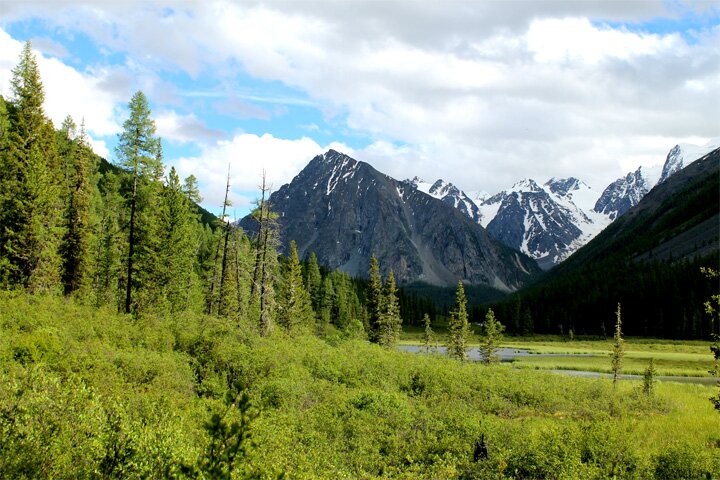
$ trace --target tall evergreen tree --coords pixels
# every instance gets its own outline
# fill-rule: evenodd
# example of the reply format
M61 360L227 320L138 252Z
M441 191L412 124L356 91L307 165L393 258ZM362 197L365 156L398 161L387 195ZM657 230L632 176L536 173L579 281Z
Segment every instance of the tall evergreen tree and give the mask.
M188 300L187 290L191 284L196 243L194 232L194 226L197 220L192 210L190 202L181 184L175 168L173 166L168 174L166 186L162 194L162 202L159 219L160 248L158 252L160 259L159 266L161 270L158 280L164 289L164 296L171 311L181 311L188 308Z
M124 200L121 194L121 178L112 172L108 171L101 175L98 182L99 210L96 214L98 218L97 232L93 249L93 262L94 266L92 286L96 305L115 305L119 310L124 300L119 289L120 281L123 276L123 250L125 237L122 230L122 225L126 223L126 212L124 206Z
M379 264L377 258L373 255L371 258L371 263L369 272L370 280L368 287L367 298L367 306L369 330L368 335L371 342L379 343L381 331L381 319L384 307L383 302L383 287Z
M130 314L132 307L132 292L137 287L133 280L133 276L136 272L137 268L134 264L138 243L142 240L138 234L139 226L138 218L140 210L144 210L150 202L141 193L151 193L147 190L143 192L143 188L156 178L161 170L160 147L160 142L156 135L156 128L147 99L142 92L138 91L133 96L128 104L129 118L123 123L123 131L119 136L116 154L122 167L128 170L131 177L131 184L128 202L130 211L130 215L128 227L128 241L127 264L125 283L125 312Z
M32 291L55 291L60 285L60 259L58 252L62 229L62 202L60 198L60 172L53 125L43 112L44 91L35 57L29 40L23 47L18 65L12 70L11 87L13 96L5 117L1 122L4 130L3 148L0 154L0 283L25 287Z
M397 294L397 289L393 271L390 271L384 287L382 307L382 311L380 319L379 338L378 343L387 348L394 348L398 341L400 336L402 320L400 316L399 302Z
M91 271L91 254L90 250L92 242L91 205L94 195L93 179L96 168L92 151L86 137L83 122L79 135L75 138L70 138L74 122L69 121L64 124L67 129L67 140L71 141L73 146L65 154L70 156L64 160L66 165L66 179L69 189L67 194L65 220L65 227L61 250L63 265L62 277L65 294L68 295L83 290L89 286Z
M322 278L316 254L312 252L309 257L306 266L306 286L311 298L312 305L315 311L319 313L322 294Z
M431 326L431 322L429 314L424 314L423 321L424 326L423 345L426 352L430 352L432 348L432 345L434 341L434 334Z
M462 281L458 281L455 303L450 313L450 317L448 323L448 338L447 351L449 356L462 361L468 360L468 354L466 349L470 334L467 310L467 302Z
M232 205L231 204L228 198L230 187L230 169L228 165L228 173L227 177L225 198L223 212L223 233L221 269L220 282L218 295L219 297L219 310L223 310L223 291L225 287L225 282L228 270L228 250L231 230L232 228L229 218L225 218L225 208Z
M291 242L291 252L288 265L287 278L287 289L284 301L283 316L283 323L288 332L293 334L299 331L308 330L314 325L314 312L312 308L309 295L304 285L302 277L302 268L298 256L296 243L293 239Z
M482 362L487 365L494 364L499 362L499 357L497 351L502 340L502 334L504 327L495 317L493 310L489 309L486 315L483 325L483 332L485 337L479 348L482 358Z
M611 367L613 374L613 386L615 389L622 367L624 352L624 341L622 337L622 333L621 306L618 302L616 314L616 320L613 349L611 359Z

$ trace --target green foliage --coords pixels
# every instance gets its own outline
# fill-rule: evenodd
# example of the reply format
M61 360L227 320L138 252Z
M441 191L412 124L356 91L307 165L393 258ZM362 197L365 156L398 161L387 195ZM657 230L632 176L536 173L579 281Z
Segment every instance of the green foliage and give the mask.
M302 268L299 260L295 240L291 241L291 251L287 273L287 285L283 308L281 323L289 333L293 334L305 331L310 331L315 322L314 321L315 316L311 306L310 296L305 288L302 277Z
M423 346L426 352L430 352L433 347L434 341L434 336L429 315L425 314L423 318L423 322L425 327L423 337Z
M643 382L642 389L644 394L648 396L652 395L655 390L655 377L657 376L657 372L654 363L654 359L650 358L648 365L643 375Z
M242 392L235 394L228 392L225 399L225 410L221 413L213 413L210 420L204 425L209 437L209 443L196 465L183 465L183 473L192 478L205 478L222 480L260 478L259 475L249 472L237 463L247 460L251 443L251 424L257 417L257 413L252 408L250 398L246 393ZM242 467L238 473L238 466Z
M11 87L13 95L4 121L6 132L3 136L3 148L0 154L0 283L6 286L17 285L33 291L57 291L60 285L60 259L58 252L62 228L58 211L62 211L62 202L60 198L60 183L61 175L53 126L43 111L44 93L38 67L29 41L23 47L19 63L12 71Z
M484 341L480 345L479 349L482 357L482 362L487 365L498 363L500 359L497 351L502 340L503 336L504 327L495 317L493 310L491 309L487 312L483 326Z
M448 340L447 349L448 355L461 361L466 361L468 358L466 347L469 340L470 332L468 322L468 317L466 307L467 303L462 282L460 281L457 288L455 305L450 313L450 318L448 322Z
M609 418L604 407L612 389L609 381L572 378L499 366L482 367L437 356L402 353L354 339L326 341L310 335L286 336L281 329L267 339L252 330L250 321L182 313L169 317L146 314L135 319L115 313L115 309L83 306L74 300L0 292L0 473L2 478L214 478L275 477L282 472L289 478L653 478L700 478L720 467L720 453L710 442L718 426L706 399L708 388L660 383L652 399L636 393L636 388L623 382L618 385L618 416ZM489 449L488 460L472 463L473 444L483 434Z
M379 343L381 338L381 321L385 307L383 303L384 298L382 281L379 264L376 257L372 255L369 273L370 280L369 284L366 304L368 313L368 336L371 342Z

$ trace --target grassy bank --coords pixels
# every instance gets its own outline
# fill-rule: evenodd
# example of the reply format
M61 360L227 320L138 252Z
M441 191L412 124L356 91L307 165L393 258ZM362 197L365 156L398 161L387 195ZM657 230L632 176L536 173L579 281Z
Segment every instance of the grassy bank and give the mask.
M240 389L247 393L258 416L249 429L255 445L239 463L233 479L250 472L271 479L284 472L288 478L607 478L712 478L720 469L720 418L707 400L715 389L693 385L660 384L652 397L642 394L635 383L621 383L615 392L608 380L567 378L539 371L465 364L442 357L389 351L363 341L343 338L287 337L279 333L261 339L250 326L209 317L147 318L135 319L106 310L97 310L60 299L17 296L0 293L0 478L181 478L189 474L187 466L198 466L212 439L204 426L214 413L226 411L223 397ZM489 458L473 463L474 445L484 435ZM237 418L237 410L230 408L227 419Z

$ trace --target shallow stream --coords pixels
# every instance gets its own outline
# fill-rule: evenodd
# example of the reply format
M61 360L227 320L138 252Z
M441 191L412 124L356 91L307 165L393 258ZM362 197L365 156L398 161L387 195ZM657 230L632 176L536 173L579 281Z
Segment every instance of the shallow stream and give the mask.
M590 353L567 354L549 353L532 353L527 350L511 348L498 348L498 354L502 362L511 362L514 358L531 356L544 357L573 357L594 356ZM718 380L713 377L666 376L654 376L657 381L669 381L681 383L690 383L708 385L712 385L716 384ZM554 373L581 377L598 378L612 378L612 374L578 370L569 370L551 369L546 371ZM426 353L424 346L414 345L399 345L398 350L414 353ZM477 347L468 348L469 358L474 361L481 361L481 356ZM619 378L625 380L642 380L642 375L621 374ZM434 353L445 355L447 351L446 347L438 346L433 351Z

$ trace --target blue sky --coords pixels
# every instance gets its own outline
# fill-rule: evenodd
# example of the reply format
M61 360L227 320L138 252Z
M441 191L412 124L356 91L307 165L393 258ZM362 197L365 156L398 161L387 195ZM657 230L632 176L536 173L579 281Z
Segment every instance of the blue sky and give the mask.
M640 165L658 164L675 143L704 143L720 134L720 9L717 2L511 2L389 0L384 2L342 1L263 2L27 1L0 1L0 94L10 96L10 70L16 63L22 41L33 40L47 94L46 111L57 124L68 114L85 121L97 152L111 159L127 101L137 89L147 93L164 145L165 159L183 175L196 174L208 209L218 211L229 164L236 216L244 215L255 197L263 169L275 188L291 180L313 156L333 147L400 179L419 175L429 182L442 177L468 191L496 192L528 176L542 183L552 177L577 176L599 192L610 182Z

